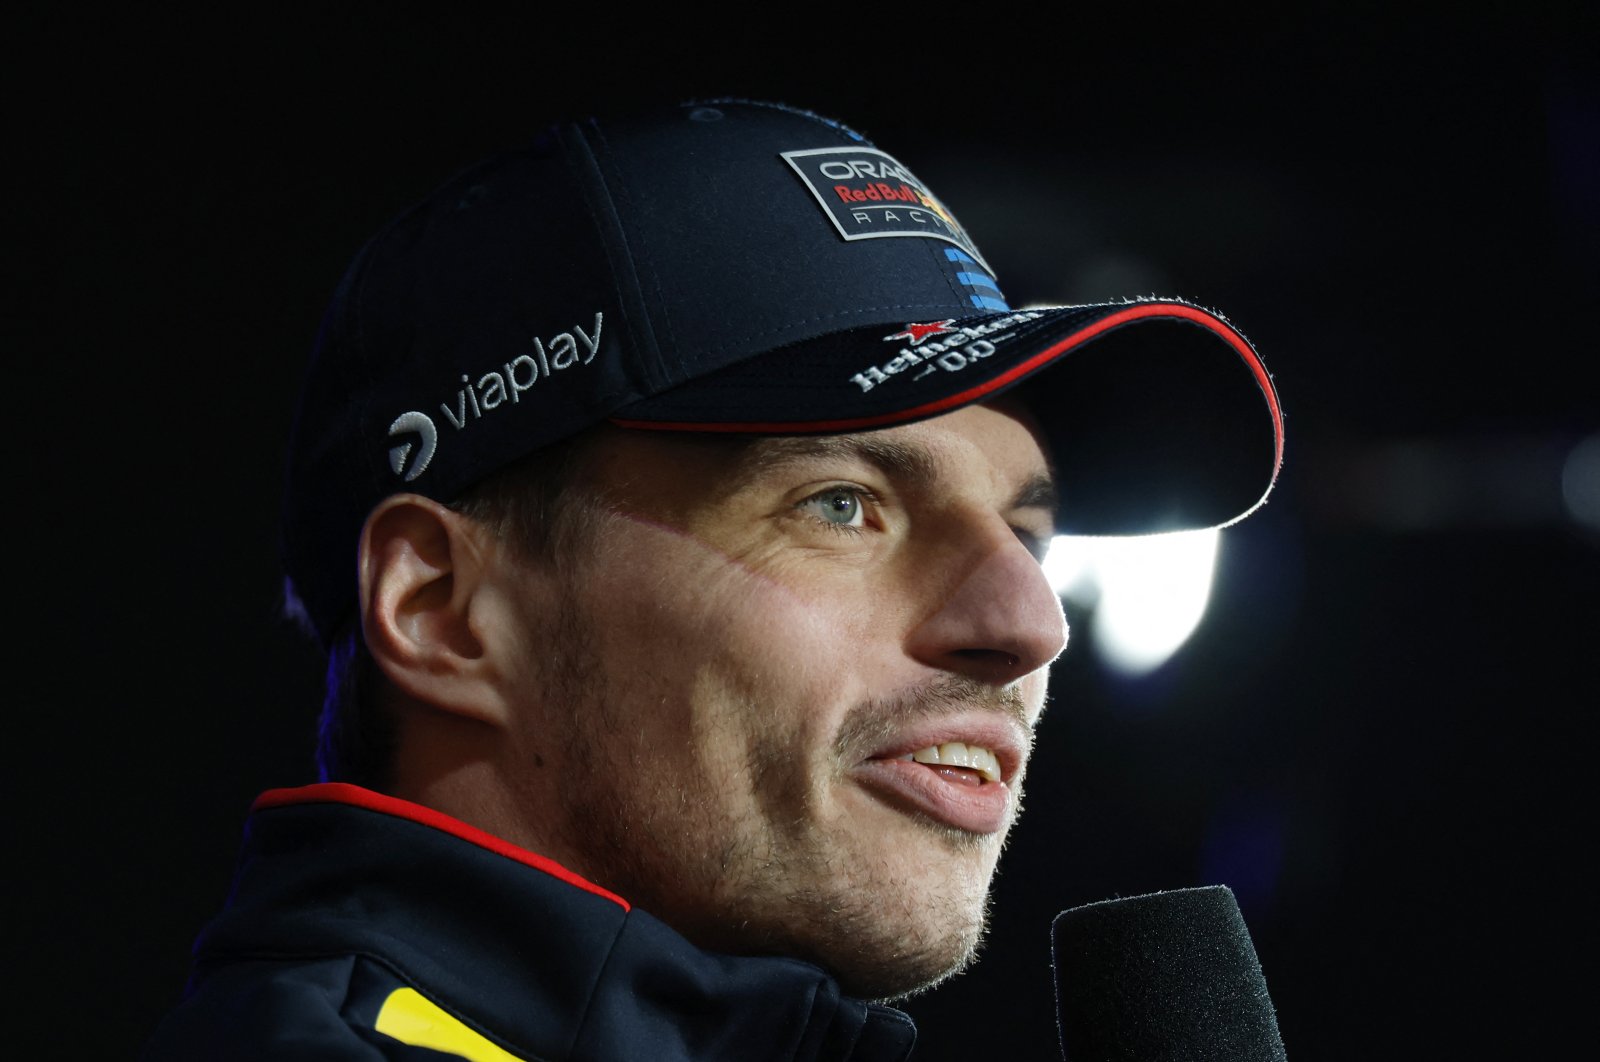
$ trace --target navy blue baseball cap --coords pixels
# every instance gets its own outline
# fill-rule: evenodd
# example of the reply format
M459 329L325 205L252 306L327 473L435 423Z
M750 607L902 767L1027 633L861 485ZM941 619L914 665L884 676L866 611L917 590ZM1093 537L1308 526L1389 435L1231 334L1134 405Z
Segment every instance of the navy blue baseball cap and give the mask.
M468 168L387 225L360 251L338 288L319 335L289 443L282 548L291 594L327 645L356 609L358 536L366 516L383 497L405 490L446 502L508 463L601 422L648 430L777 434L854 433L925 419L1017 389L1037 414L1054 452L1063 533L1129 534L1224 526L1262 505L1276 478L1283 452L1282 414L1271 378L1246 337L1216 313L1185 301L1148 298L1080 306L1012 307L993 271L953 214L907 166L843 124L791 106L747 100L713 100L552 127L530 144Z

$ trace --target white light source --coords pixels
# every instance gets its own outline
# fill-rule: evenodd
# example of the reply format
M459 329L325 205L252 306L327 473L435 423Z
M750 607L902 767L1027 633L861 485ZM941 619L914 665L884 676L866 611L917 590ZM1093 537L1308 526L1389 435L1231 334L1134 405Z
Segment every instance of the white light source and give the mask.
M1094 609L1089 632L1095 650L1110 667L1127 674L1139 674L1154 669L1171 656L1196 629L1208 602L1219 536L1215 529L1157 535L1099 538L1060 536L1054 539L1044 562L1046 575L1063 599Z
M1092 604L1097 590L1093 562L1094 543L1099 539L1077 536L1054 536L1042 562L1045 575L1058 595L1081 604Z

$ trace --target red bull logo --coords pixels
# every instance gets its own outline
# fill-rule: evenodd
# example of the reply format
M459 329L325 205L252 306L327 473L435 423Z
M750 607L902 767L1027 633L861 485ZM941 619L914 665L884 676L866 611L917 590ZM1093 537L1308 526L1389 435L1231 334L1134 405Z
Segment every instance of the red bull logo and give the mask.
M782 152L782 157L803 180L842 238L848 241L872 238L917 236L947 241L981 264L983 259L964 230L919 179L893 158L873 148L853 146Z

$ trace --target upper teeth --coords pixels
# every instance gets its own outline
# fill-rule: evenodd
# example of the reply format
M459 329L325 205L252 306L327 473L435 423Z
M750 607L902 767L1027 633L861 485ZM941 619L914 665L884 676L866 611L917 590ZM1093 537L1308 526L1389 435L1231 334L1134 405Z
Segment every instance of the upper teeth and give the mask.
M991 750L975 745L970 745L960 742L948 742L935 746L930 746L899 758L926 764L959 766L976 770L988 781L999 782L1001 775L997 758Z

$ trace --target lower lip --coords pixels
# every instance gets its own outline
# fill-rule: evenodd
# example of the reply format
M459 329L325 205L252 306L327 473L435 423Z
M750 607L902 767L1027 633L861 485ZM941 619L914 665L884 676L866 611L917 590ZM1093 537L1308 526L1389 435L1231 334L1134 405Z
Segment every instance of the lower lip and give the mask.
M949 779L930 766L902 759L874 759L863 763L857 770L859 781L874 793L902 810L919 812L943 824L972 833L989 834L1000 832L1007 823L1010 801L1009 789L1004 783L986 781L979 786Z

